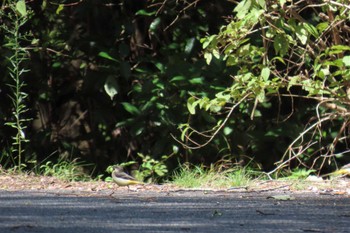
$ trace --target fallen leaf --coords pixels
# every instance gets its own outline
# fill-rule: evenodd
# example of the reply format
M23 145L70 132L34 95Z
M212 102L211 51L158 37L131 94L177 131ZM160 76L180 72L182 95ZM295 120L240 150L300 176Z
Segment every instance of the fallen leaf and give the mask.
M272 199L284 201L292 200L296 200L294 199L296 198L289 195L276 195L272 196L268 196L267 199Z

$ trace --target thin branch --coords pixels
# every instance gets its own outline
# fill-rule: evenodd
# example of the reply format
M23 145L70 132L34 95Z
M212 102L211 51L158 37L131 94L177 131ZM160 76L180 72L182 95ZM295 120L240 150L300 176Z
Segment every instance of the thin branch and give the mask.
M180 13L181 14L191 7L197 4L200 0L195 0L195 1L191 3L180 11L175 18L175 19L163 30L166 31L173 25L174 25L179 18Z
M79 0L79 1L71 3L63 4L52 2L50 2L50 4L55 5L61 5L65 7L77 5L83 2L83 0Z
M327 117L320 119L305 130L289 145L288 148L284 154L282 158L283 158L287 155L288 151L291 151L295 143L304 137L305 134L317 126L321 123L325 121L327 121L333 118L333 116L331 115L327 116ZM288 163L295 158L301 155L298 153L291 157L287 160L283 162L274 169L266 174L268 175L268 176L280 169L286 164Z
M344 7L348 9L350 9L350 5L348 5L340 3L330 0L324 0L324 1L332 4L337 6Z
M189 146L185 144L179 140L174 136L171 134L174 140L181 144L184 148L189 149L199 149L206 146L207 145L212 141L219 132L226 124L228 120L232 114L234 109L246 99L250 94L251 93L248 93L242 98L233 106L231 108L225 119L222 123L205 143L201 144L197 143L195 143L197 146ZM185 137L188 139L191 139L187 137ZM194 143L193 141L191 142Z

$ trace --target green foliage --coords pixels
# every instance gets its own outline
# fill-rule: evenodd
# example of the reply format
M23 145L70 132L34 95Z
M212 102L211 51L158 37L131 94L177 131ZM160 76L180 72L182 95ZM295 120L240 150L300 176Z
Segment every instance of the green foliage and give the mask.
M138 180L142 180L146 182L147 183L154 183L158 182L163 179L167 175L168 171L167 167L165 163L169 157L167 156L163 156L162 155L161 160L156 160L151 157L152 156L146 155L141 154L143 153L138 153L138 157L141 158L141 164L138 170L134 170L133 172L133 176ZM118 166L125 167L127 167L133 165L137 163L136 161L129 161L124 163L118 164ZM113 170L113 166L108 166L106 170L107 173L112 173ZM111 181L113 180L109 177L105 180L107 181Z
M257 173L252 171L248 167L244 168L236 167L225 170L220 170L212 166L209 170L201 166L188 166L182 165L174 174L172 183L176 185L181 187L194 188L202 187L203 188L221 188L240 187L248 185L256 175Z
M26 100L29 95L23 90L26 84L23 78L25 72L30 71L22 67L24 63L28 58L28 53L27 48L22 45L23 42L28 42L29 40L30 34L26 32L25 33L21 32L22 27L26 24L29 19L31 12L27 11L25 2L21 0L15 4L11 4L8 6L10 10L7 12L0 11L0 17L9 23L1 25L0 28L4 33L5 38L3 46L10 52L6 57L7 61L8 74L9 74L11 82L6 84L10 87L11 93L9 96L12 104L11 109L12 117L4 124L14 129L15 129L14 136L12 136L12 148L9 148L9 152L2 153L1 160L2 160L6 157L11 158L11 166L16 167L20 171L26 166L23 163L23 155L25 151L24 147L24 143L30 142L25 132L28 123L31 119L25 116L25 113L29 110L26 104Z
M162 156L160 160L156 160L152 158L148 155L143 155L142 153L138 153L138 155L142 160L141 166L140 166L139 170L135 172L135 177L140 178L142 178L142 180L146 180L147 183L154 183L159 181L165 177L167 175L168 171L167 167L165 163L168 158L168 156Z
M6 1L2 2L1 28L13 28L16 17L28 20L18 30L18 34L8 33L9 37L28 38L19 41L19 53L28 59L22 60L18 72L22 71L17 83L9 76L2 76L0 84L1 94L14 99L4 98L0 105L0 145L6 152L1 155L2 162L12 166L20 160L31 170L29 161L46 162L50 154L57 151L49 160L56 161L67 153L90 163L98 163L97 173L116 161L131 161L147 165L144 176L149 176L157 181L165 171L174 169L179 161L207 165L226 159L233 163L254 159L265 170L271 170L284 153L280 165L293 167L299 165L290 163L296 157L302 162L317 169L326 164L328 158L346 159L346 152L339 156L325 156L317 160L319 155L339 155L342 149L346 151L347 129L348 82L350 58L346 22L350 15L345 4L336 1L318 2L264 1L243 0L238 2L217 0L196 2L180 1L124 1L114 4L107 0L70 3L43 1L17 1L12 5ZM3 58L12 58L11 48L1 46L0 70L4 73L13 65ZM31 140L25 146L24 158L20 159L15 154L24 150L23 145L15 151L8 135L17 135L17 140ZM12 111L15 102L20 103L18 110L30 110L18 113L22 121L17 122ZM2 45L8 44L8 39L3 32L0 37ZM165 161L162 155L175 155ZM5 122L12 123L11 127L4 127ZM22 67L31 67L28 72ZM179 144L186 144L184 149Z
M310 2L303 1L297 4L292 2L282 1L273 2L263 0L259 1L243 0L234 8L235 16L229 19L227 24L221 27L219 33L209 35L201 40L206 62L210 64L217 60L225 61L228 67L232 67L237 71L231 74L232 84L222 91L217 92L213 98L191 96L186 103L190 113L195 114L200 109L215 114L226 113L226 118L216 117L218 123L211 129L211 134L203 133L188 126L183 133L182 142L189 141L189 148L200 148L206 145L216 137L224 126L230 127L229 123L238 124L238 119L232 118L234 109L237 113L249 114L254 126L261 131L252 133L258 135L258 143L252 138L250 146L254 157L258 157L258 153L263 151L266 162L266 155L271 159L282 158L277 169L287 166L294 166L290 163L297 158L302 162L312 165L316 169L321 169L325 164L326 159L330 162L335 160L336 151L347 150L348 134L344 128L349 122L348 111L349 99L348 95L350 88L348 80L349 72L349 48L346 42L349 38L349 34L345 30L345 22L349 19L350 15L347 5L336 2L316 3L310 6ZM305 128L294 128L291 133L267 119L274 112L275 116L279 117L284 107L280 105L283 101L293 103L290 112L296 114L292 124L299 125L307 121L310 125ZM276 138L279 142L275 146L280 147L284 145L284 150L278 149L279 154L270 155L275 148L268 145L268 136ZM199 142L196 136L203 136L208 139L203 143ZM265 144L266 151L262 150L261 144ZM240 121L245 125L249 121ZM294 100L299 97L305 100ZM267 133L263 136L263 129ZM300 106L294 103L301 102ZM290 118L290 113L285 119ZM277 118L276 122L281 121Z
M93 164L88 164L84 162L80 162L75 159L71 161L64 160L60 160L54 163L51 161L49 161L39 167L39 174L41 174L47 176L53 176L62 180L69 181L87 181L91 180L91 177L84 172L84 167L87 167L92 165Z
M303 180L307 178L311 174L317 171L312 169L308 170L304 168L303 168L301 169L295 169L288 174L283 178L281 179L290 180Z

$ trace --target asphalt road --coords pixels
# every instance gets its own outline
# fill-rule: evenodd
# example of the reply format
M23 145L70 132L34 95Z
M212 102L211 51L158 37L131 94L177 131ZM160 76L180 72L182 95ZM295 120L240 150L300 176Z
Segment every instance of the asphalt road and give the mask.
M290 201L271 198L275 193L237 193L193 191L163 192L134 192L118 191L108 193L65 191L8 191L0 190L0 233L10 233L38 232L40 233L69 232L81 233L100 232L241 232L350 232L350 196L339 196L312 194L296 194L284 193Z

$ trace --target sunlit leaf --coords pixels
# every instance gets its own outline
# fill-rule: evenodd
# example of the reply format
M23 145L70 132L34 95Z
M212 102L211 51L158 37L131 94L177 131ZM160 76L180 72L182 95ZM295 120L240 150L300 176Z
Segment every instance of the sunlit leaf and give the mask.
M264 67L261 72L261 77L265 80L263 81L267 81L270 75L270 69L268 67Z
M118 62L118 60L112 57L106 52L101 52L97 55L99 56L106 59Z
M19 0L16 4L16 9L20 14L22 16L26 16L27 14L26 4L24 0Z
M283 7L283 5L288 1L286 0L279 0L280 5Z
M139 115L141 113L139 109L135 106L127 102L123 102L121 103L126 111L133 115Z
M266 7L266 3L265 0L257 0L257 2L260 6L260 7L264 9Z
M203 77L196 77L191 79L188 81L192 84L203 84Z
M204 52L204 57L206 61L207 64L209 65L211 62L212 58L212 54L207 52L205 54Z
M215 48L212 52L212 54L215 58L219 59L220 57L220 52L216 49Z
M243 19L246 15L248 12L251 6L251 0L244 0L242 1L235 7L234 12L237 12L237 15L236 15L238 19Z
M345 65L346 66L350 66L350 56L344 56L342 60Z
M111 99L113 99L114 96L118 94L119 86L117 82L115 77L113 76L109 76L106 80L104 85L104 89L107 94L108 94Z
M261 89L256 98L257 98L257 100L261 103L265 101L265 93L264 89Z
M318 38L319 34L317 28L312 25L313 24L303 23L304 28L308 31L308 33L312 35L316 38Z
M216 35L212 35L212 36L205 38L204 37L201 41L203 48L203 49L207 48L216 38Z
M195 108L196 106L196 101L195 97L190 97L187 102L187 107L190 113L190 114L194 115L196 112Z
M324 32L325 30L329 28L329 22L323 22L319 23L316 27L320 33Z
M159 17L155 19L154 19L150 25L149 30L150 33L155 33L159 27L161 22L161 18Z
M60 12L64 9L64 5L63 4L59 4L59 5L56 10L56 14L60 14Z
M303 24L296 26L296 35L299 40L300 40L303 45L305 45L307 42L308 37L308 33L304 26L304 24Z
M223 131L226 136L232 133L233 131L234 130L230 127L225 127Z

